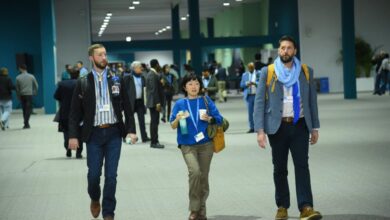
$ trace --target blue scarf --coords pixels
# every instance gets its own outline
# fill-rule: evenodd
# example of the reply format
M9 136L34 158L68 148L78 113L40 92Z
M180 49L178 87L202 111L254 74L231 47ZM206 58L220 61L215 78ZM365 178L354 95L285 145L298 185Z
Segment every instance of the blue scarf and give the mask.
M282 62L279 57L274 61L275 67L275 72L279 81L285 86L289 89L292 85L293 99L293 104L294 118L293 123L296 124L299 119L300 113L300 99L299 78L301 70L301 64L299 60L294 56L293 60L293 64L291 69L285 68L283 63Z

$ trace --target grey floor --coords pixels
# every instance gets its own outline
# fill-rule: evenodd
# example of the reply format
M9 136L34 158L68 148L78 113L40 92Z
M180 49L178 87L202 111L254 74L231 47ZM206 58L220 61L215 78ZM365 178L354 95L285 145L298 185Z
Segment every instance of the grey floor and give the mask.
M324 219L337 220L390 220L390 95L380 97L367 94L358 94L359 100L344 100L340 94L319 96L319 104L321 124L319 144L310 147L310 165L315 207L324 214ZM47 220L88 220L92 218L89 212L89 199L86 188L86 160L68 159L62 146L62 133L57 133L56 124L52 122L53 115L36 114L31 117L31 130L22 130L22 115L16 111L11 118L11 129L0 133L0 220L30 220L34 219ZM208 214L210 220L268 220L273 219L275 212L272 166L269 146L264 151L257 146L255 134L245 134L248 129L246 121L247 115L244 103L241 98L233 98L227 103L219 104L220 111L230 120L231 127L227 133L227 148L222 152L214 156L210 175L211 193L208 202ZM123 145L118 176L116 219L151 220L184 220L188 217L187 180L187 171L181 155L175 144L175 132L171 130L168 124L160 124L160 141L167 146L164 150L152 149L146 144ZM290 219L298 219L299 214L296 203L293 166L289 159L290 173L291 207L289 211Z

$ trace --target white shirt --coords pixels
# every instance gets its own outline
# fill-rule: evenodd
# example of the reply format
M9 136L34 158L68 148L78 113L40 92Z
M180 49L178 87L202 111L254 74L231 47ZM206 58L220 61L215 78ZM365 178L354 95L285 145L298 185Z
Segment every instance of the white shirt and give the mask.
M283 112L282 117L294 117L293 102L292 89L293 87L288 88L285 86L283 86L284 95L283 100ZM301 98L300 99L300 118L304 117L303 110L303 106Z

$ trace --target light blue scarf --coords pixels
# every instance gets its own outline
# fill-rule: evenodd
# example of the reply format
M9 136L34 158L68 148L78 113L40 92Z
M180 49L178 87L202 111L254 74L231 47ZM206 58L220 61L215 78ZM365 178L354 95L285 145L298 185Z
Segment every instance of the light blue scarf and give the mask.
M293 60L293 64L291 69L285 68L283 63L282 62L279 57L274 61L275 67L275 72L279 81L284 84L287 88L293 87L293 102L294 118L293 123L296 124L299 119L300 113L300 99L299 78L301 70L301 64L299 60L294 56Z
M301 62L294 56L293 60L293 64L291 69L286 68L280 58L281 57L277 57L274 62L275 66L275 72L279 81L284 84L287 88L289 88L295 84L297 81L299 84L299 78L301 70Z

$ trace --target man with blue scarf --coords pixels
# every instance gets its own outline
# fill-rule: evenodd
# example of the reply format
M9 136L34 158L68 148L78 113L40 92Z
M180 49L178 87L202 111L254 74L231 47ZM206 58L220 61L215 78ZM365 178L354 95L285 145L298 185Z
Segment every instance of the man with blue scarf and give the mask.
M300 62L295 56L297 52L297 47L293 38L289 36L283 36L279 41L278 56L273 64L262 69L255 99L254 116L255 131L257 132L257 140L260 147L265 148L267 134L272 151L272 158L274 166L274 182L276 190L275 194L276 204L278 208L275 219L281 220L288 219L288 215L287 210L290 206L290 196L287 175L288 174L287 165L289 151L291 151L295 169L296 192L298 205L300 212L300 220L317 220L322 218L321 214L313 209L313 203L308 162L309 140L311 144L315 144L318 139L318 130L320 126L318 113L316 88L313 79L313 70L309 69L309 75L305 74ZM272 80L268 82L268 74L272 74Z

